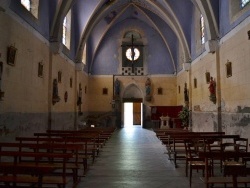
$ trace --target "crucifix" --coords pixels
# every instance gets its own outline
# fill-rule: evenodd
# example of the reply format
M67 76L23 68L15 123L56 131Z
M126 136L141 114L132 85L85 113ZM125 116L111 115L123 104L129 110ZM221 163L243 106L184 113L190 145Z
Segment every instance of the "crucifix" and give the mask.
M132 66L132 73L134 73L134 64L135 56L135 52L134 49L135 51L134 43L134 39L132 34L131 39L131 52Z
M133 74L134 72L134 66L136 62L136 61L139 57L140 56L140 52L138 48L136 47L140 46L144 46L142 45L134 44L134 37L132 33L131 38L131 44L125 45L121 45L129 48L126 49L126 50L125 54L127 59L131 62L132 72Z

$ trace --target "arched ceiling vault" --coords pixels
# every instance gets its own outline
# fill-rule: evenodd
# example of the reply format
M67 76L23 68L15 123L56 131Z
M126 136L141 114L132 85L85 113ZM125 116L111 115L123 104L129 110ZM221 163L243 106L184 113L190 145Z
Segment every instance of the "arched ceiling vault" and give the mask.
M73 6L81 1L83 1L87 7L90 2L95 3L95 8L92 10L91 15L88 15L89 18L84 28L79 28L80 34L78 41L76 43L77 49L75 53L75 59L76 63L81 62L84 45L87 41L90 35L95 35L92 30L99 25L111 11L115 11L119 14L113 20L102 29L102 35L96 35L98 42L92 47L94 50L91 61L89 62L91 67L97 52L104 38L112 27L118 22L120 18L124 17L123 15L126 11L132 5L137 8L144 17L147 18L148 26L155 29L161 37L170 53L171 58L173 63L174 60L169 40L163 32L163 28L169 27L177 38L183 57L183 62L187 61L190 57L191 46L189 36L191 32L186 30L191 28L186 28L180 18L178 10L177 11L173 3L182 3L176 0L175 2L167 0L146 0L142 1L138 0L111 0L101 1L73 0L58 0L57 7L52 23L50 34L50 42L56 42L60 41L61 35L61 31L63 20L67 13ZM184 0L193 4L193 6L199 9L203 16L205 21L207 40L216 40L218 37L218 24L216 20L214 10L210 0ZM190 9L189 15L185 16L187 22L192 26L192 12ZM164 21L165 26L162 27L156 24L155 16ZM129 19L131 15L127 15L128 19ZM176 69L176 65L173 65L174 69Z
M161 31L151 18L142 10L140 6L131 3L122 8L124 9L122 9L119 13L113 21L112 19L112 23L106 26L105 31L104 31L102 36L97 45L94 51L94 55L93 55L95 58L95 55L98 51L98 49L105 36L105 35L108 31L114 22L119 19L119 18L130 6L134 6L135 7L149 20L151 24L157 31L160 35L166 46L169 51L171 52L169 45L166 39L163 35ZM174 63L174 59L172 53L170 53L170 54L174 69L174 72L177 72L176 67ZM91 72L92 66L94 59L92 59L89 69L89 72Z

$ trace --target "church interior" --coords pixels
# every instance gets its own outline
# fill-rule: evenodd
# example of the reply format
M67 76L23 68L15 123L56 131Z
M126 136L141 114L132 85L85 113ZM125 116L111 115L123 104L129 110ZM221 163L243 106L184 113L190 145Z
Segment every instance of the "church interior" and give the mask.
M36 133L42 133L49 130L76 131L91 127L107 129L115 128L121 130L128 126L147 130L168 129L179 129L191 132L222 132L228 135L238 135L242 138L250 139L250 70L250 5L249 0L66 0L0 0L0 142L10 142L19 137L32 136ZM195 186L200 187L204 184L194 182Z

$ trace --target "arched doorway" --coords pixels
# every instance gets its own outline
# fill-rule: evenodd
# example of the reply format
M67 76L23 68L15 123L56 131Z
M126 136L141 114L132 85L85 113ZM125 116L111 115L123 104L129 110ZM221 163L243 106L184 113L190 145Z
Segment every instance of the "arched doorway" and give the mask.
M134 83L132 83L125 88L122 98L122 127L137 126L143 126L143 95L141 89Z

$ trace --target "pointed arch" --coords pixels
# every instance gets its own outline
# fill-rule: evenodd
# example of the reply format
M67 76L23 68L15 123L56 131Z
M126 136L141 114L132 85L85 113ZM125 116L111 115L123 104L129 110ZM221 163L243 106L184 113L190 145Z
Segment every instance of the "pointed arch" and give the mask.
M122 98L143 98L143 92L142 90L137 83L133 82L131 83L130 83L124 87L124 90L122 90L121 95Z

